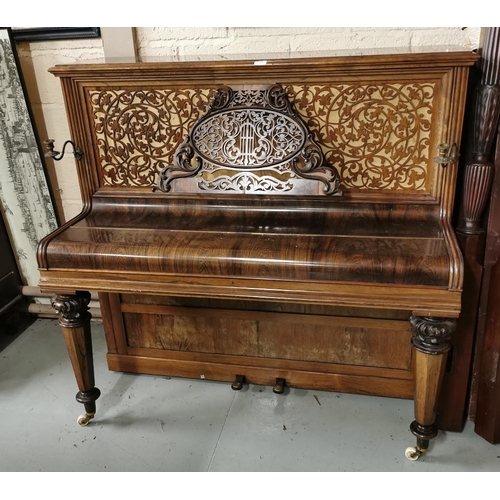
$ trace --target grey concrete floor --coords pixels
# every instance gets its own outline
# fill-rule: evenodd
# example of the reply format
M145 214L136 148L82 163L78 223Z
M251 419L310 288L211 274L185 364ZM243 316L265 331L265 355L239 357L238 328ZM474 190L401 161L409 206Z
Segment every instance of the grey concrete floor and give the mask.
M274 395L271 387L250 386L239 392L231 391L229 384L197 380L109 372L105 359L106 349L102 325L93 321L93 335L96 384L101 390L96 417L88 427L80 427L76 421L83 408L75 401L76 385L60 331L54 319L36 319L15 335L0 334L0 471L324 471L390 471L394 472L457 471L500 471L500 445L493 446L476 435L470 421L462 433L442 432L432 443L429 454L414 463L405 458L404 449L415 442L407 427L413 418L413 401L308 390L288 389L285 395Z

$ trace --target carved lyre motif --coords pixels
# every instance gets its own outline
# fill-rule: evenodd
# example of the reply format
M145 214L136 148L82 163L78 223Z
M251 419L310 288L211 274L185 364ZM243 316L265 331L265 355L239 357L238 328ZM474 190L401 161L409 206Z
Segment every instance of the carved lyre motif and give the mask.
M164 192L170 191L172 182L176 179L196 176L199 191L216 191L250 193L254 194L292 191L298 179L306 179L323 183L323 193L330 195L341 195L339 175L335 169L325 163L321 149L316 143L306 125L296 112L281 85L276 84L266 88L235 90L225 85L217 90L204 116L196 122L182 144L176 150L174 165L161 169L156 187Z

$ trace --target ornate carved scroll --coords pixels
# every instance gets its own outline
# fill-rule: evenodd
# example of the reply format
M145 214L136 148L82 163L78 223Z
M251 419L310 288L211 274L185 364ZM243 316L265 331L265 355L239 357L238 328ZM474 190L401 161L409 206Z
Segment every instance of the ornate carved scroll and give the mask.
M295 112L283 88L278 84L265 89L235 90L228 87L218 89L206 114L195 123L191 131L176 152L174 165L163 168L158 179L158 188L167 193L173 180L197 175L197 187L202 191L218 191L252 193L285 192L293 190L296 180L302 178L322 183L325 195L340 194L337 170L325 164L322 150L315 142L305 124Z

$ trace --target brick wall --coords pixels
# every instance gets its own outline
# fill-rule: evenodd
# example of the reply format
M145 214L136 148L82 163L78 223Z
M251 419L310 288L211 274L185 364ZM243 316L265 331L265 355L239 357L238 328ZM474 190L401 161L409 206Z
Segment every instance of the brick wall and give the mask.
M188 55L199 54L203 55L218 54L233 55L249 53L281 53L288 54L292 52L395 47L415 48L419 46L442 45L455 45L468 49L476 48L479 43L480 28L314 28L163 28L136 28L138 52L141 57L158 57L168 55Z

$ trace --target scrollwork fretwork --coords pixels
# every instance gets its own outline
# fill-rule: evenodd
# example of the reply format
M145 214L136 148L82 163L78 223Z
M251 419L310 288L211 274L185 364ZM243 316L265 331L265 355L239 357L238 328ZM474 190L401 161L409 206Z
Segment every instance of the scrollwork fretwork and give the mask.
M286 192L293 189L293 185L288 178L280 179L276 172L271 173L275 175L256 175L251 172L242 171L232 175L220 175L212 180L203 179L199 181L199 187L204 190L211 191L225 191L248 192L262 192L266 193L279 192Z
M339 173L343 190L374 190L383 189L420 192L428 189L428 166L430 162L430 130L435 94L435 84L431 82L390 83L376 82L369 84L288 85L285 90L296 110L313 134L324 155L327 164L334 166ZM215 90L209 88L187 89L142 89L134 88L112 89L89 90L89 103L92 110L103 184L111 186L154 186L159 171L175 162L174 152L207 108ZM236 104L247 101L258 107L265 100L283 112L283 93L275 86L268 88L267 98L260 91L248 90L240 94L226 86L213 100L211 109L223 109L230 100Z
M343 188L367 190L387 189L401 191L422 191L427 189L427 168L430 156L430 133L434 94L434 83L379 83L355 85L351 84L299 86L288 86L286 90L298 112L306 122L322 149L327 163L335 166L339 172Z
M153 186L161 169L174 163L174 153L195 122L208 106L213 90L208 88L188 89L105 89L89 90L89 99L93 114L95 132L100 160L103 184L111 186Z

